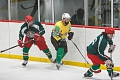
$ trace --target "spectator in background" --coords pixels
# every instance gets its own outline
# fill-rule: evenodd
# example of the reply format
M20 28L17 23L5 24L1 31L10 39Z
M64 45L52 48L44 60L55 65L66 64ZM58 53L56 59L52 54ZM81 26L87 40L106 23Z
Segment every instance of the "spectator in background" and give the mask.
M82 25L84 25L84 10L81 8L80 8L76 11L76 15L75 13L71 18L71 24ZM88 25L91 26L95 26L95 16L92 16L88 18ZM99 26L101 23L101 21L98 21Z
M89 18L88 21L88 25L91 26L95 26L95 16L93 16Z
M76 15L75 13L71 18L71 24L84 24L83 17L84 19L84 10L81 8L80 8L76 11Z

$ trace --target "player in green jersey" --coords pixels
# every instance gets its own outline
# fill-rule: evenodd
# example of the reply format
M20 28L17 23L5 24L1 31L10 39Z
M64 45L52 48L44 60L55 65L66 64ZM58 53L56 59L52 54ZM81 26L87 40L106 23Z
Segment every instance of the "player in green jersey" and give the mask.
M113 71L114 64L110 56L109 58L107 55L106 56L104 52L107 46L108 43L110 47L109 47L108 51L111 55L115 48L115 44L114 46L112 39L115 33L114 29L110 27L108 27L104 29L106 30L103 32L95 39L94 40L88 47L87 45L87 54L88 58L92 61L93 64L89 69L84 75L84 77L92 77L93 75L93 73L99 73L102 71L99 69L101 64L104 64L102 65L106 64L107 71L109 76L115 77L119 76L119 73Z
M43 27L39 21L32 19L34 18L30 15L27 15L25 18L25 22L21 27L19 33L19 38L18 43L21 48L23 48L23 56L24 62L22 63L23 67L24 65L25 67L28 62L29 57L28 54L29 50L33 44L34 44L47 55L47 56L52 62L52 56L51 52L46 44L46 42L43 36L41 36L45 34L45 31ZM27 43L23 45L22 42L23 44L23 40L24 38L24 42L28 41L30 42ZM30 40L32 39L34 40L30 41L28 40Z

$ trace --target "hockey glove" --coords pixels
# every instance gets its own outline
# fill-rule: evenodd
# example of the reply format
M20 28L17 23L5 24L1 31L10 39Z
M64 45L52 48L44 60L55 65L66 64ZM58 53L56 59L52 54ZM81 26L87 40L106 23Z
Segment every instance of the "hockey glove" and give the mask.
M73 32L69 32L71 33L68 33L68 40L71 40L73 37L74 33Z
M34 36L34 40L37 41L38 41L41 35L36 33Z
M113 69L114 65L114 63L110 60L106 60L105 62L107 69Z
M18 43L19 47L23 48L23 44L22 46L23 41L22 40L18 40Z
M108 48L108 53L112 53L114 50L116 46L117 45L110 45L109 50Z

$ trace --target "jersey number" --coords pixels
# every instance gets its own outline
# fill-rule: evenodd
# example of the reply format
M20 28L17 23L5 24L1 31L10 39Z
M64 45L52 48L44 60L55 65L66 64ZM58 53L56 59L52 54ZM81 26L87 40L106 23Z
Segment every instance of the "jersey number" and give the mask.
M93 40L92 44L93 46L96 41L97 41L97 37L95 40L94 38L94 42Z

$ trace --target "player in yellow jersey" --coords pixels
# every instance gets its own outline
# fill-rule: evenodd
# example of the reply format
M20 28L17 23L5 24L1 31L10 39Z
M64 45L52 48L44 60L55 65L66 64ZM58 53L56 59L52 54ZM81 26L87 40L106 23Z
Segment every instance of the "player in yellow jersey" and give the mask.
M62 20L61 20L57 22L56 22L55 26L52 30L51 37L51 42L53 45L56 51L57 51L56 56L55 62L56 64L57 69L59 70L61 62L61 61L68 51L67 46L66 38L68 37L68 40L71 40L72 39L74 34L71 30L71 26L70 19L71 18L69 14L67 13L63 13L62 16Z

